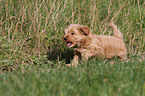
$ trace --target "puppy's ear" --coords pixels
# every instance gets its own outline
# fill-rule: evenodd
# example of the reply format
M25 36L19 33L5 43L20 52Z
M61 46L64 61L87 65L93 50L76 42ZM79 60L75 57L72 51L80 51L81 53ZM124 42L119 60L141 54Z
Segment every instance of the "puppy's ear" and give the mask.
M90 32L90 30L88 26L82 25L81 27L80 25L80 30L83 35L88 35Z

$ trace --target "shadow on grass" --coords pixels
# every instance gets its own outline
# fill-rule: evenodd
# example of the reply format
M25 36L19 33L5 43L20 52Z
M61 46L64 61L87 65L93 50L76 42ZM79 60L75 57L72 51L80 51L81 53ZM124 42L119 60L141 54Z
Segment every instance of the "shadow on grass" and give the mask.
M58 45L55 45L55 47L50 46L48 47L49 51L47 53L47 59L51 61L61 60L65 60L67 65L69 62L70 64L71 59L72 61L73 55L73 50L71 49L66 48L62 48Z

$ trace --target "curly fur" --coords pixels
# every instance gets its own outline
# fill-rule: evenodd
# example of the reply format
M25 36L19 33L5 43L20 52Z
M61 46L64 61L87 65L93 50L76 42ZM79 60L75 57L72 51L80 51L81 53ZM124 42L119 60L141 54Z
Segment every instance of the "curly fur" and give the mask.
M116 56L122 58L120 59L125 59L127 54L127 52L125 44L123 41L123 37L122 33L118 30L116 25L115 25L112 20L109 24L112 28L113 30L113 36L105 35L97 35L93 33L90 33L90 30L88 26L76 24L72 24L68 26L65 30L65 34L63 38L64 42L66 42L69 48L74 47L74 57L72 61L72 65L76 65L78 64L78 60L83 58L84 59L89 59L90 57L97 56L97 57L102 59L107 58L111 59L111 58ZM70 66L70 64L67 65Z

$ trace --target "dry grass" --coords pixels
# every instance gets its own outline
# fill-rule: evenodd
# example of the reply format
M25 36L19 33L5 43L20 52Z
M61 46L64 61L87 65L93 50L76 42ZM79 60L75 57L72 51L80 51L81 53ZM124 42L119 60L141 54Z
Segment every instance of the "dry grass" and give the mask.
M110 0L103 0L99 1L95 0L36 0L32 1L26 0L2 0L0 4L1 8L0 9L1 16L0 14L0 54L0 66L26 65L46 63L47 61L47 57L48 53L56 52L56 54L53 54L56 59L57 56L57 61L61 62L62 57L62 54L66 52L67 49L61 39L64 33L64 27L68 25L73 23L77 23L90 26L92 32L99 34L113 34L109 26L108 28L108 22L114 17L115 22L118 26L124 35L124 41L126 44L128 51L128 57L135 55L144 55L145 45L144 46L145 38L145 27L144 23L145 19L144 8L145 2L142 0L122 0L114 0L116 1Z

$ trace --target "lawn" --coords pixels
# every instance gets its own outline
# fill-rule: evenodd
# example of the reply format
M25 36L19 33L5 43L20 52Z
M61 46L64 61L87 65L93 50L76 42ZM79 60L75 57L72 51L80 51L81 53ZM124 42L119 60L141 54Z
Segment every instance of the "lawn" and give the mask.
M145 60L141 62L141 58L139 59L132 58L132 60L127 62L116 61L113 65L111 62L113 61L100 61L92 60L85 63L82 62L77 68L49 68L47 64L43 65L32 66L28 66L24 69L11 72L5 72L1 73L0 78L0 89L1 96L21 96L19 95L26 96L55 96L59 95L64 96L74 96L78 95L85 96L145 96L145 82L144 84L145 76Z
M1 8L0 9L0 95L3 96L48 96L78 96L138 96L145 96L145 36L145 10L144 8L145 4L145 0L1 0L0 3ZM112 60L98 60L97 58L93 58L87 62L81 61L77 67L68 68L64 65L70 62L71 58L73 55L73 49L67 49L66 44L62 41L62 37L64 34L64 30L67 25L76 23L89 26L91 31L92 32L99 35L103 34L106 35L112 35L112 31L110 27L108 27L108 21L109 23L112 17L115 23L123 34L128 53L128 60L121 61L117 58L113 58ZM58 65L62 66L59 69Z

